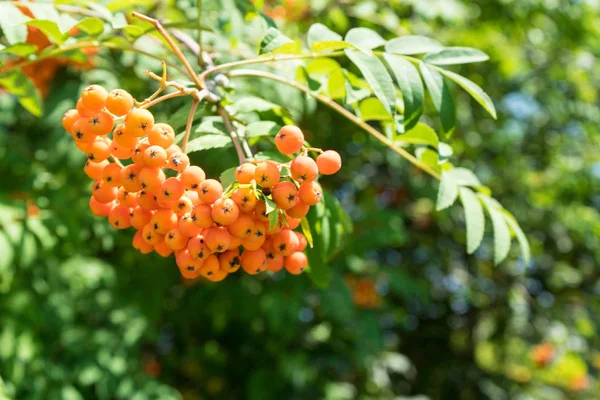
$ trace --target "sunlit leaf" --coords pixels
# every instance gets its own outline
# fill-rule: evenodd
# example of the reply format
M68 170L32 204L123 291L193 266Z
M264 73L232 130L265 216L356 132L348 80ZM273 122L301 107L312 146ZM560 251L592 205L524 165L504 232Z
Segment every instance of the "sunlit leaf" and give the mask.
M531 256L530 248L529 243L525 235L514 216L507 211L503 210L504 217L506 222L516 236L521 250L525 265L528 266L530 262Z
M465 187L461 187L459 190L459 195L464 209L467 234L467 253L470 254L474 253L480 245L484 235L485 221L483 210L481 203L473 191Z
M307 38L308 46L312 49L316 51L318 50L312 47L316 42L342 42L342 36L332 31L324 25L320 23L312 24L307 33Z
M14 5L9 1L2 1L0 4L0 28L9 45L26 42L27 34L27 26L24 24L31 19L26 16Z
M497 118L496 111L495 107L491 99L483 90L483 89L473 82L466 78L453 72L446 70L439 71L455 82L471 95L495 120Z
M23 57L32 54L36 52L38 48L36 45L24 43L18 43L2 48L0 51L0 53L8 53Z
M451 173L449 174L450 171L444 171L441 176L441 178L437 195L436 210L439 211L447 208L453 204L456 200L458 196L459 187Z
M268 136L275 137L281 126L276 123L272 121L258 121L250 123L246 126L245 135L246 137L251 138L249 137Z
M434 105L440 116L444 133L451 134L455 128L456 118L456 113L455 106L450 93L448 86L444 80L443 76L437 71L425 63L419 63L421 73Z
M43 107L41 95L29 77L28 77L20 71L14 70L7 74L0 75L0 86L4 87L8 92L17 96L20 104L29 112L36 116L41 116Z
M48 20L31 20L27 22L28 26L34 27L38 29L54 43L58 44L62 44L66 40L67 36L63 34L56 23L52 21Z
M281 53L293 53L298 51L299 47L297 43L293 41L275 28L271 27L268 30L260 44L260 49L259 54L270 53L268 52Z
M482 202L492 222L494 234L494 262L496 265L502 262L506 257L510 249L511 238L509 229L504 217L501 206L493 199L483 194L479 193L477 195Z
M378 33L370 29L362 27L358 27L349 30L344 39L344 41L353 45L357 48L364 51L368 51L384 45L386 42Z
M436 150L438 147L439 140L436 132L432 128L425 124L421 123L417 123L414 128L401 135L396 136L393 140L408 143L422 145L428 145L434 147Z
M410 129L416 124L420 117L423 110L424 90L422 81L418 71L410 62L399 56L387 53L385 53L384 58L388 64L393 73L399 88L402 94L404 105L404 126L406 130Z
M391 118L381 101L375 98L367 98L360 102L359 108L360 116L364 121L377 120L381 121L388 120Z
M194 139L189 142L187 148L186 152L190 153L198 151L225 147L233 144L232 143L231 138L228 136L212 134L207 134Z
M470 63L487 61L490 57L481 51L473 48L465 47L447 47L437 52L428 54L423 59L428 63L439 65L449 65Z
M424 54L440 50L444 48L442 44L435 40L424 36L416 36L409 35L395 38L387 42L386 47L385 45L386 52L403 55Z

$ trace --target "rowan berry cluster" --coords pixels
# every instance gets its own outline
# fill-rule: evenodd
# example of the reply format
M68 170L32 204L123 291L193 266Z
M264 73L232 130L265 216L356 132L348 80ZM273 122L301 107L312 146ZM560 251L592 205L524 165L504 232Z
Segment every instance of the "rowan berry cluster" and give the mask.
M121 88L109 92L101 86L93 85L84 89L75 109L67 111L62 120L63 127L71 134L77 147L87 155L84 172L94 181L89 205L94 215L106 217L115 229L134 228L133 247L145 254L154 251L164 257L174 255L182 276L191 279L203 276L212 281L219 281L241 268L250 275L268 270L276 272L284 268L292 274L300 274L308 264L304 251L308 239L296 230L311 207L322 199L322 189L316 181L319 174L334 174L342 167L339 153L304 147L304 137L300 129L294 126L283 126L274 139L277 150L286 155L301 153L288 163L269 161L246 162L235 169L235 182L224 189L219 181L207 178L201 167L191 165L188 157L175 142L174 129L166 123L156 123L152 113L141 105L136 108L134 98ZM320 153L315 160L309 156L310 151Z

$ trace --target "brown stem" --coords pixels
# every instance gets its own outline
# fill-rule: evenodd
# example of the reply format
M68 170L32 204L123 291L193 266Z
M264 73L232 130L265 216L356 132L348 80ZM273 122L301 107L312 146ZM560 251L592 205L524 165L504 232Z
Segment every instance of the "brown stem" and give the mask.
M439 180L441 177L440 173L428 165L423 163L411 154L402 148L397 146L394 142L369 125L358 117L328 97L324 96L320 94L312 93L309 88L299 83L265 71L240 69L232 71L227 75L231 78L236 77L256 77L270 79L293 87L316 98L317 100L331 108L354 123L381 142L393 151L397 153L407 160L415 166L431 175L433 177Z
M173 92L159 97L147 103L140 105L140 108L148 108L153 106L161 102L169 99L186 95L188 95L189 94L184 91L182 91L177 92Z
M191 66L178 46L166 30L162 25L159 20L152 18L140 13L134 12L133 11L132 15L148 22L155 26L159 33L163 36L174 52L180 60L187 71L189 76L199 89L203 88L202 84L194 70Z
M194 117L197 107L200 101L196 98L193 103L189 113L187 121L183 140L181 148L183 153L185 153L186 152L192 125Z
M235 148L240 164L245 163L246 159L244 152L240 144L239 138L231 123L229 116L224 107L219 104L217 106L217 111L223 120L231 138Z

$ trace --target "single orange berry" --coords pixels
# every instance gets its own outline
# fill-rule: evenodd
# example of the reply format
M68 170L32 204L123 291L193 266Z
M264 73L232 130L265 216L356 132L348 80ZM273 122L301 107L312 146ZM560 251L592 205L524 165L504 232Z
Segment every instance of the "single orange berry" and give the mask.
M244 163L237 167L235 174L237 182L241 184L249 184L254 179L256 166L251 163Z
M132 192L137 192L143 189L139 180L139 174L142 168L134 164L123 167L120 173L120 183L127 191Z
M176 258L176 262L180 270L180 272L185 279L194 279L200 277L200 271L203 265L203 261L197 259L193 259L187 250L185 249L178 252Z
M108 93L102 86L96 85L91 85L83 90L82 93L81 99L85 108L91 111L99 111L105 107L105 103Z
M202 266L200 270L200 274L205 277L208 278L216 274L220 271L220 264L218 259L216 255L211 255L205 259Z
M122 116L128 113L132 108L134 103L134 99L127 91L120 89L115 89L109 92L105 102L106 107L108 111L117 116Z
M252 233L254 228L254 220L250 214L240 213L238 218L233 223L228 225L227 227L232 236L243 239Z
M318 176L319 171L316 162L310 157L301 155L297 157L292 161L290 169L293 179L301 184L305 182L314 181Z
M228 273L220 269L218 271L209 276L205 276L207 280L214 282L219 282L223 280L227 277Z
M143 140L140 140L135 147L134 152L132 156L132 161L137 165L141 167L147 166L146 165L145 160L145 153L146 149L150 147L150 145L147 141Z
M102 178L104 182L110 186L114 186L115 187L120 186L120 173L123 168L119 165L114 163L110 163L103 169L101 178Z
M117 201L122 205L133 209L133 208L137 207L137 205L136 194L127 191L122 187L120 187L117 194Z
M299 247L298 245L297 251L304 251L306 248L308 243L306 238L303 233L297 232L296 232L299 242Z
M296 229L299 225L300 227L301 219L302 218L295 218L291 216L286 212L286 215L287 225L289 229Z
M166 233L165 238L165 244L172 250L176 251L181 250L187 247L188 240L189 238L185 235L180 232L177 228L173 228Z
M267 225L263 222L256 220L254 222L254 227L253 232L242 240L242 244L245 249L251 250L255 250L263 246L266 239Z
M214 225L214 221L212 218L212 207L207 204L196 204L192 210L191 215L192 220L195 225L201 228L209 228Z
M198 195L201 201L205 204L212 204L218 199L222 196L223 190L222 185L217 181L213 179L206 179L199 184L198 191Z
M276 146L279 151L284 154L292 154L300 151L303 145L304 141L304 136L302 132L298 127L291 125L286 125L280 129L274 140Z
M92 179L98 179L102 177L102 172L106 166L110 164L109 160L104 160L100 162L93 162L87 159L84 167L84 171L87 176Z
M118 124L113 131L113 140L121 146L127 148L135 149L139 139L126 131L124 124Z
M321 201L323 194L322 190L319 184L315 182L306 182L299 186L298 194L301 201L305 204L311 206L315 205Z
M255 179L258 185L264 188L269 188L273 186L279 182L280 178L280 174L279 170L277 166L274 162L270 161L259 163L255 170Z
M178 178L174 177L169 177L171 178L166 179L162 185L159 192L157 192L158 197L163 199L168 202L174 202L180 199L184 192L184 187L182 182Z
M174 170L178 172L183 172L190 164L189 157L185 153L181 152L175 152L169 156L168 160L167 167Z
M100 179L98 179L93 183L92 190L92 195L98 202L103 203L107 203L111 202L116 199L117 192L117 188L109 185Z
M119 144L114 140L113 140L110 147L111 155L116 158L121 160L128 159L132 157L134 151L133 148L125 147L124 147Z
M218 198L213 204L212 210L211 214L214 221L218 224L225 226L229 225L237 220L239 216L239 208L233 200L229 198Z
M136 199L139 206L146 210L151 211L155 210L159 208L157 201L154 195L146 191L142 190L137 192Z
M157 145L165 149L169 148L174 142L175 134L173 129L170 125L163 123L156 123L148 133L148 139L151 145Z
M164 240L164 235L159 233L153 227L153 223L148 223L150 224L145 225L143 229L142 228L143 236L144 240L148 243L154 245Z
M90 199L89 206L91 211L95 216L102 217L107 217L114 206L113 202L105 203L98 202L93 196Z
M245 250L242 254L240 259L243 270L249 274L253 275L265 270L266 270L266 264L267 260L265 251L261 248L254 250Z
M246 212L250 212L255 208L257 200L254 190L251 188L242 188L236 188L232 194L231 198L239 207L242 211Z
M161 209L156 211L153 215L151 219L151 223L154 230L161 234L165 234L172 229L176 228L178 223L178 219L176 214L172 210L168 209Z
M292 274L297 275L301 274L308 265L308 260L306 255L302 252L297 251L293 253L285 258L284 265L287 271Z
M189 213L193 208L193 204L191 200L186 196L181 196L178 200L174 201L171 206L172 211L176 213L180 217L184 216L184 215ZM190 218L190 223L194 223L193 222Z
M146 190L153 193L159 191L166 178L164 172L159 168L146 166L141 169L139 173L139 181L143 190Z
M152 211L147 210L141 207L142 206L138 206L133 209L131 219L131 225L135 228L139 230L144 228L148 224L151 222L152 215Z
M72 135L75 141L81 143L89 143L97 137L89 129L87 125L87 118L81 117L75 121L72 127Z
M182 152L180 147L175 144L173 144L171 145L165 149L169 159L173 154Z
M140 229L135 234L132 241L132 244L135 249L139 251L143 254L147 254L153 251L154 250L154 246L144 240L143 233Z
M147 166L154 167L164 167L166 163L167 157L166 151L162 147L154 145L150 145L144 152L144 162Z
M281 270L283 268L284 264L284 256L280 254L276 253L272 250L268 251L266 251L267 258L266 265L267 270L271 271L272 272L277 272Z
M113 228L118 229L128 229L131 225L131 209L127 207L120 205L116 205L110 212L108 218L109 222Z
M222 252L226 251L230 243L231 236L226 228L220 227L212 227L207 230L204 238L209 249L213 252Z
M64 113L61 123L62 122L63 127L67 132L71 133L74 123L81 117L76 109L71 109Z
M151 112L145 109L139 108L134 108L128 112L125 121L126 132L127 131L134 136L139 137L143 136L149 133L153 127L154 123L154 117Z
M241 265L241 261L239 251L235 250L230 250L223 253L219 256L220 269L226 272L230 273L234 273L239 269Z
M90 116L93 112L93 111L86 108L81 98L77 101L76 105L76 109L80 117L86 117Z
M95 135L103 136L111 132L113 128L114 124L112 116L108 113L104 111L98 111L93 114L87 118L87 126L90 132Z
M296 186L291 182L287 181L283 181L276 184L271 191L272 199L276 203L277 207L283 210L289 209L295 206L297 202L297 191Z
M88 159L94 162L100 162L109 158L111 154L111 140L104 137L96 137L93 141L88 144L86 151L86 155Z
M230 242L228 247L227 250L237 250L243 244L242 239L232 236L230 236Z
M195 259L204 260L210 256L212 252L208 247L202 235L197 235L199 236L192 237L188 242L187 248L191 256Z
M294 219L296 219L299 221L307 215L309 211L310 206L306 204L300 200L298 200L295 206L287 210L286 209L286 214ZM289 220L288 223L289 225Z
M202 228L197 227L194 223L192 219L190 214L186 214L181 216L178 222L178 230L183 234L188 237L194 237L200 235L202 232Z
M266 204L262 201L257 201L254 211L255 216L261 221L263 222L267 222L269 221L269 217L266 212Z
M329 150L324 152L317 157L316 162L318 169L321 174L328 175L334 174L340 170L342 165L342 161L340 156L338 152L331 150Z
M166 241L166 237L165 240L158 243L154 245L154 249L156 253L163 257L169 257L174 252L167 246Z
M297 250L299 246L299 240L295 232L289 229L284 229L273 237L272 245L275 252L282 254L284 256L288 256Z
M190 166L184 170L181 174L180 178L186 190L197 190L201 182L203 182L206 178L205 171L204 173L203 169L197 166Z

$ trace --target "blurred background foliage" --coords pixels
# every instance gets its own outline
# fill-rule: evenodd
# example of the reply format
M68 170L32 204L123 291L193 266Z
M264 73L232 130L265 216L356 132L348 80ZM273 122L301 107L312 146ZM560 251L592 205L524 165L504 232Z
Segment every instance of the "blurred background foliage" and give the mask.
M490 54L490 62L461 66L456 70L482 86L496 103L499 118L495 122L464 93L454 91L459 118L452 142L456 162L476 171L480 179L518 219L532 244L532 263L527 269L515 250L498 268L491 263L492 236L487 234L482 247L472 256L466 256L459 208L435 212L436 182L375 142L347 121L291 89L263 81L234 81L236 92L254 94L286 107L314 145L339 150L345 163L341 173L322 181L353 219L354 231L331 261L331 285L318 289L306 276L234 277L218 284L183 282L172 260L138 254L130 247L131 232L114 232L105 221L94 218L88 209L90 183L81 170L84 161L59 124L64 111L73 107L80 90L93 82L126 89L141 99L155 88L142 71L159 67L157 59L106 49L91 52L83 62L56 59L29 72L45 98L42 118L25 113L14 97L0 92L0 399L132 399L303 398L350 399L599 399L600 231L599 79L600 4L593 0L458 0L400 1L258 0L254 3L290 37L302 37L311 23L320 22L341 33L360 25L376 30L385 38L409 34L429 35L447 45L473 46ZM246 1L203 1L203 24L222 33L203 32L206 43L244 54L257 54L241 43L255 34L257 20L245 21ZM173 21L184 21L197 10L189 1L135 2L135 6ZM236 158L230 148L199 152L195 158L213 177ZM188 108L178 99L162 105L157 117L182 128ZM129 10L133 2L101 2L116 9Z

